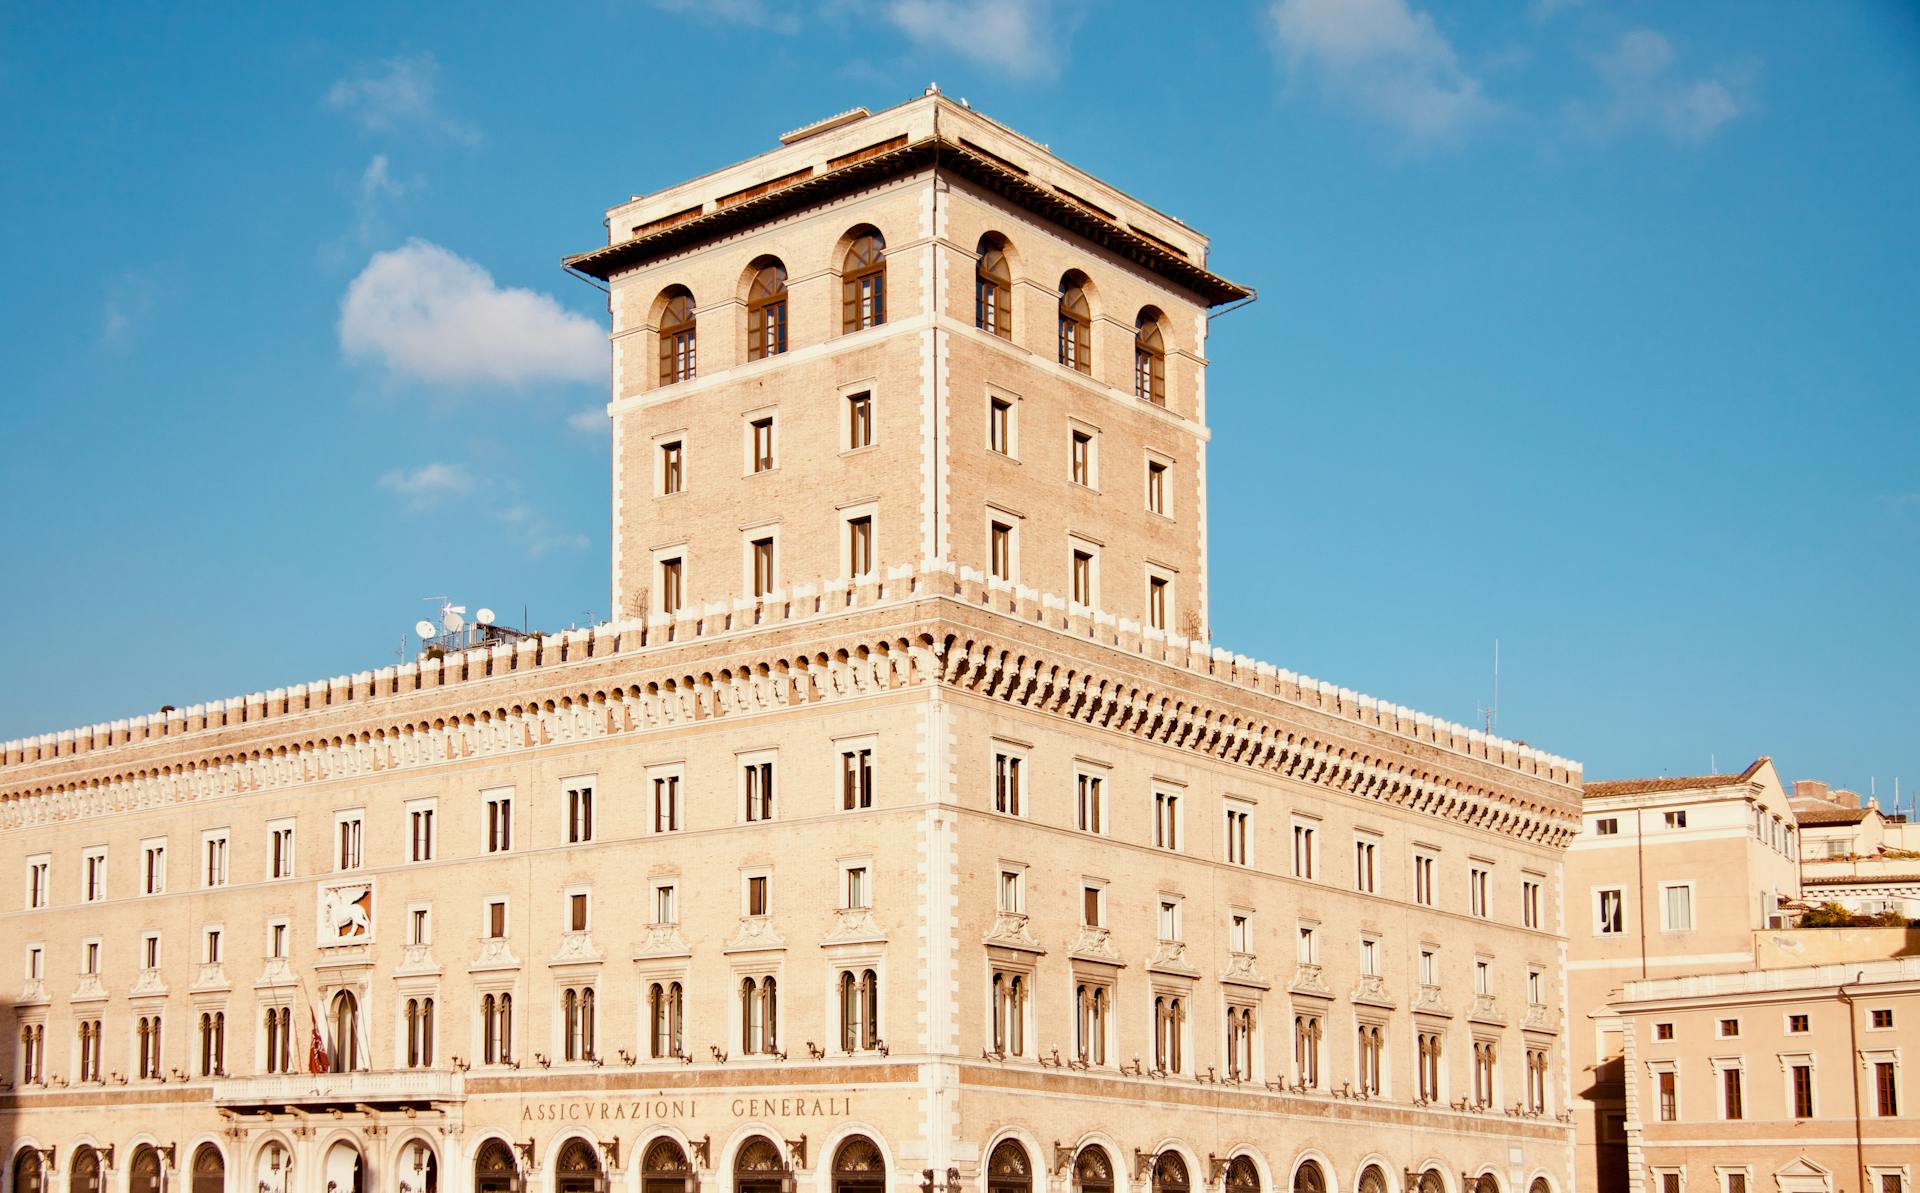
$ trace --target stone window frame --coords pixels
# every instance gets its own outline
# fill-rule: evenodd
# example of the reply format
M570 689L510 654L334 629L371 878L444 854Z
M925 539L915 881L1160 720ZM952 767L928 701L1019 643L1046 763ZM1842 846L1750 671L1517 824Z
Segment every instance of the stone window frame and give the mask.
M142 897L165 894L167 890L167 873L169 861L169 841L165 835L142 838L139 843L139 856L141 865L138 894ZM161 853L157 885L153 883L153 867L149 856L156 849Z
M1031 819L1032 796L1033 792L1031 755L1033 750L1031 743L1009 738L995 736L990 738L987 745L987 773L988 809L992 814L1023 820ZM1002 810L1000 796L1000 760L1003 756L1017 761L1016 789L1010 802L1018 805L1011 810Z
M297 817L277 817L265 823L266 847L263 851L264 874L268 881L284 881L299 877L297 862L297 852L299 837ZM289 846L286 859L287 867L285 873L276 875L274 871L275 858L274 845L276 835L282 831L290 833L288 840Z
M654 500L665 500L686 495L689 490L690 430L685 426L653 435L650 440L652 471L651 493ZM666 450L676 445L679 450L679 465L678 488L670 492L666 490Z
M734 810L736 826L771 823L781 819L782 781L778 746L756 746L733 750L736 795ZM763 773L770 779L772 794L761 793L765 814L749 820L749 771L760 767L768 767Z
M1073 762L1074 827L1076 832L1097 837L1111 837L1113 772L1111 764L1082 756L1076 756ZM1083 820L1080 799L1081 781L1083 777L1095 779L1099 787L1098 823L1090 827Z
M842 856L836 860L836 888L834 898L834 909L840 911L872 911L876 901L876 868L871 854ZM849 903L849 874L855 871L863 871L864 903L857 905ZM769 893L769 907L772 898Z
M332 831L329 842L329 855L332 863L327 872L336 874L358 872L366 869L366 840L367 818L365 805L334 810L332 818ZM349 866L342 863L339 849L341 828L348 824L358 824L358 830L354 842L355 846L353 864ZM481 792L483 798L489 793Z
M1143 564L1142 614L1141 621L1144 625L1165 632L1175 632L1178 627L1174 624L1178 610L1178 569L1169 565L1149 560ZM1164 604L1165 624L1156 626L1152 620L1153 596L1156 582L1164 586Z
M601 815L604 810L600 799L601 789L597 770L563 775L558 779L560 827L559 840L566 845L591 844L601 840ZM579 790L589 791L590 806L587 816L587 835L579 841L574 841L573 824L573 803L571 792Z
M740 413L742 440L742 479L780 472L782 464L782 439L781 416L777 402L744 411ZM756 453L756 423L768 422L768 467L756 468L758 457Z
M879 444L878 417L880 384L877 376L868 376L836 386L839 401L836 407L839 421L839 455L846 456L874 450ZM852 442L851 402L863 395L868 399L868 417L867 421L868 443L856 446Z
M1747 1079L1747 1067L1744 1055L1723 1055L1708 1057L1709 1068L1713 1075L1715 1111L1717 1121L1742 1121L1753 1117L1750 1102L1750 1085ZM1724 1074L1729 1071L1740 1072L1741 1102L1741 1116L1737 1119L1729 1118Z
M991 582L1019 584L1021 571L1021 529L1026 517L1002 505L990 502L984 506L984 524L986 551L987 573ZM1008 532L1007 577L994 576L994 533L996 526L1005 525Z
M1672 881L1662 881L1657 884L1660 901L1660 932L1667 935L1689 934L1698 930L1699 918L1697 912L1697 883L1692 879ZM1688 924L1684 927L1673 927L1669 923L1667 892L1675 889L1686 889L1687 893Z
M232 844L230 826L205 829L199 835L199 847L196 858L196 871L200 880L200 889L220 889L231 885ZM210 878L208 865L209 847L217 843L221 846L219 853L219 873L217 881Z
M682 761L649 764L644 768L646 823L645 836L669 836L687 831L687 793L686 764ZM666 779L674 780L672 825L664 828L660 827L657 782Z
M105 844L85 846L81 851L79 873L81 887L79 902L83 904L106 901L109 875L109 847ZM92 863L98 861L99 890L97 896L91 888L94 867Z
M511 854L522 851L517 844L521 818L517 814L517 789L510 784L482 789L477 793L483 812L478 853L482 857ZM497 849L492 846L492 805L504 802L507 808L505 846Z
M23 908L27 910L40 910L51 906L52 882L52 855L49 851L28 855L23 862ZM36 892L34 874L36 867L44 867L44 875Z
M741 526L740 533L742 562L740 592L742 596L758 600L784 589L781 570L784 554L782 542L782 518L775 516ZM767 590L764 594L756 591L755 543L762 540L770 541L771 555Z
M1098 425L1070 415L1066 419L1068 427L1067 448L1067 480L1076 487L1094 493L1101 492L1101 471L1099 462L1101 430ZM1086 479L1083 483L1074 476L1073 451L1077 434L1086 438Z
M1143 510L1150 515L1170 522L1175 520L1175 497L1173 481L1177 461L1169 454L1149 447L1144 449L1142 458ZM1156 464L1162 469L1160 486L1163 508L1155 509L1152 503L1152 473Z

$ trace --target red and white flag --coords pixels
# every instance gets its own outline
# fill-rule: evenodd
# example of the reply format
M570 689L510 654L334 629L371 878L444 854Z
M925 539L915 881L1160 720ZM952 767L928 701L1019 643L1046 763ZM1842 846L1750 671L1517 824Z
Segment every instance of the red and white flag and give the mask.
M327 1048L322 1036L314 1011L310 1005L311 1037L308 1059L308 1069L311 1074L327 1073L330 1067Z

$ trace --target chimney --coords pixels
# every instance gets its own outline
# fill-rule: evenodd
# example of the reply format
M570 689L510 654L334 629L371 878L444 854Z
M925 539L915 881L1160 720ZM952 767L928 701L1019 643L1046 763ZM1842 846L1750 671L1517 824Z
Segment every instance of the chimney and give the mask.
M1795 780L1792 799L1801 800L1818 800L1824 802L1830 802L1829 789L1826 783L1814 780Z

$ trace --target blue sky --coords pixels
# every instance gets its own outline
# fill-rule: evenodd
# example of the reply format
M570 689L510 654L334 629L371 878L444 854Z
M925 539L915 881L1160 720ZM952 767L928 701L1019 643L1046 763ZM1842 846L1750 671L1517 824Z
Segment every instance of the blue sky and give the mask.
M302 20L261 6L0 6L0 197L5 426L0 449L8 566L0 582L0 739L387 664L438 593L552 628L607 615L607 472L602 295L558 271L560 256L598 244L608 204L772 147L779 132L844 108L899 103L931 81L1214 237L1214 268L1261 291L1258 303L1217 320L1211 345L1214 626L1221 645L1449 718L1477 723L1501 640L1500 732L1585 761L1591 777L1731 769L1766 751L1792 776L1920 788L1920 474L1920 219L1920 24L1907 4L1294 1L1238 6L984 0L680 1L546 6L332 5Z

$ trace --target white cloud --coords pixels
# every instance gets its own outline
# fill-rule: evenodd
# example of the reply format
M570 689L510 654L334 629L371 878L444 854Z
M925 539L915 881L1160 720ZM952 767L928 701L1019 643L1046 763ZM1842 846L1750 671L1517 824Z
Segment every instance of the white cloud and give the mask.
M321 258L330 269L343 265L349 257L367 249L387 235L386 211L391 203L425 187L425 178L417 175L406 180L395 177L387 154L380 153L373 156L356 181L353 190L353 222L338 236L321 246Z
M431 462L414 467L390 470L378 478L377 485L405 498L410 509L421 510L433 507L445 498L470 494L479 486L471 472L465 465Z
M440 383L488 383L515 385L540 381L587 381L605 378L609 364L606 333L596 322L567 310L550 296L527 289L500 287L483 267L434 244L414 238L398 249L376 253L348 288L342 303L340 331L341 349L350 360L377 360L393 373Z
M1653 127L1677 142L1700 142L1712 136L1727 123L1753 109L1749 95L1754 69L1750 64L1726 70L1713 77L1681 78L1674 68L1676 54L1670 39L1653 29L1628 30L1611 50L1592 59L1605 96L1597 103L1577 102L1569 107L1575 122L1595 133L1607 134L1636 127Z
M514 505L501 510L497 516L504 530L524 548L529 558L537 559L555 551L581 551L590 547L590 541L585 534L557 529L547 517L525 505Z
M604 408L592 407L575 412L567 417L567 424L571 429L586 433L606 433L609 429L609 416Z
M763 0L654 0L655 6L663 11L679 14L684 13L756 28L769 28L777 32L791 34L800 31L800 19L783 6L777 10Z
M328 106L348 114L369 131L388 133L410 128L427 130L464 145L476 144L481 137L475 128L439 113L435 104L439 64L431 53L398 56L381 62L377 68L334 83L326 95Z
M1019 78L1056 74L1059 56L1053 45L1054 10L1049 0L891 0L885 11L890 21L916 43L941 48Z
M1483 95L1480 83L1462 67L1453 47L1426 12L1411 7L1407 0L1275 0L1269 12L1272 28L1291 70L1315 77L1327 93L1417 141L1430 142L1452 137L1494 113L1495 105Z

